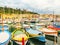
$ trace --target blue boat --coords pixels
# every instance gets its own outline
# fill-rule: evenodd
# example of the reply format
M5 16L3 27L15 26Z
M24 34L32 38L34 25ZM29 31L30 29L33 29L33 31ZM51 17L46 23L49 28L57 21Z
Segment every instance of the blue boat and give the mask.
M40 25L36 25L35 27L37 30L43 27Z
M60 22L54 22L53 26L57 28L60 28Z
M27 28L25 29L27 33L32 37L30 38L34 38L42 42L47 42L45 40L45 36L43 36L43 33L37 30L35 30L31 28Z
M1 31L3 27L5 29L3 30L8 30L10 28L6 25L2 26L3 25L0 25L0 29Z
M11 39L11 33L8 30L4 30L4 31L0 30L0 35L1 37L0 38L1 40L0 40L0 45L8 45L9 41ZM3 38L4 40L2 40ZM6 37L6 36L8 36ZM2 35L3 34L3 35ZM1 35L2 35L2 36ZM5 39L4 39L5 38Z

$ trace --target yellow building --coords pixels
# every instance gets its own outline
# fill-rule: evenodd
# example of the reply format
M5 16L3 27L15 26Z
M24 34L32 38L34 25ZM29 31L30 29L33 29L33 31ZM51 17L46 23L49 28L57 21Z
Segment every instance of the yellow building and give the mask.
M8 14L0 14L0 19L2 19L2 15L4 20L9 19L13 19L11 20L15 19L13 20L18 19L19 21L24 18L30 19L35 18L36 18L37 14L10 14L12 15Z
M3 19L8 19L19 18L17 19L24 18L31 18L36 15L38 14L13 14L9 15L11 14L0 14L0 18L1 20L2 16L3 15Z

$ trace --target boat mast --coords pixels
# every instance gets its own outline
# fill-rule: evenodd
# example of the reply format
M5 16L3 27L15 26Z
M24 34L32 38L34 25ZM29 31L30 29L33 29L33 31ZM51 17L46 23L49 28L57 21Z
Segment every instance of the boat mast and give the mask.
M54 24L54 10L53 12L53 26Z
M3 15L4 13L5 15L4 6L3 8L3 12L4 12L2 15L2 31L4 31L3 25L4 27L3 22Z
M57 42L56 38L57 39L55 35L54 37L54 45L56 45L56 40ZM55 21L54 18L54 10L53 12L53 26Z

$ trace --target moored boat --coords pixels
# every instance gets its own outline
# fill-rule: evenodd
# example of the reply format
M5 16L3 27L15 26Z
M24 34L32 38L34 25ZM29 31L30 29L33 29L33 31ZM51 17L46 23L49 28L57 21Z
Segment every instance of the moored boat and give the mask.
M50 25L49 27L48 25L48 28L58 31L60 30L60 27L59 29L60 25L59 27L57 26Z
M4 24L4 26L0 25L0 29L1 31L3 27L4 30L9 30L9 29L8 25Z
M25 28L26 32L30 35L31 38L34 38L42 42L45 42L45 36L43 36L43 33L37 30L35 30L31 28Z
M50 35L57 36L57 31L56 31L52 29L43 28L39 30L43 32L47 35Z
M0 30L0 45L8 45L9 42L11 38L11 33L9 31L5 30L4 31Z
M59 31L60 29L60 22L54 22L53 24L48 26L48 28L49 28Z
M24 38L24 40L25 44L23 45L27 45L26 44L28 40L28 37L23 31L19 30L15 30L12 34L12 40L14 40L17 44L22 45L22 38Z
M56 41L57 39L58 32L52 29L43 28L39 30L42 31L45 35L45 37L50 39L50 40L54 41L54 37L56 37Z

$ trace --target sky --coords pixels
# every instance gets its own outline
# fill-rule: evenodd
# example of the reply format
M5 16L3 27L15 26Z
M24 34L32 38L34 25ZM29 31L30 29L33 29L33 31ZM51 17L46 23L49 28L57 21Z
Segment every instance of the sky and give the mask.
M15 8L26 9L30 11L36 12L42 14L53 14L53 10L54 12L54 14L60 14L60 0L0 0L0 6L2 7L7 6L8 7Z

